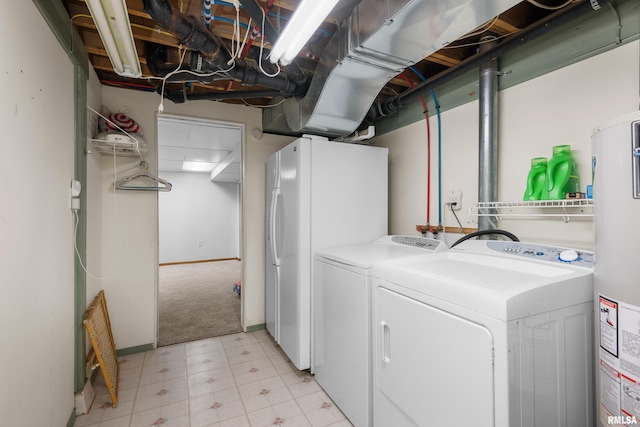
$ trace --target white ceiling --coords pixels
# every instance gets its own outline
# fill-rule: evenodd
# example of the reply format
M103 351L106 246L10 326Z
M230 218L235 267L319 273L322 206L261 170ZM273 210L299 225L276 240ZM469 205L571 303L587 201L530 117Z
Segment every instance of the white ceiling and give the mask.
M176 172L203 173L182 170L183 161L215 163L212 181L225 182L241 182L241 153L242 127L237 125L199 119L164 116L158 116L158 172Z

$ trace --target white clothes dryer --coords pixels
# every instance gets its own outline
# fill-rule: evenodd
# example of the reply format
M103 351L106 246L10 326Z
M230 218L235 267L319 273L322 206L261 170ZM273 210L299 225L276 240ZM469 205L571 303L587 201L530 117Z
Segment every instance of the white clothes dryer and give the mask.
M443 241L428 238L409 236L386 236L370 244L337 247L316 252L314 260L314 286L312 367L317 381L355 427L372 427L372 383L371 310L372 268L376 263L441 252L447 249Z
M373 314L374 324L374 425L384 427L466 425L477 427L580 427L593 425L593 280L592 276L593 258L591 253L526 243L502 241L469 240L443 253L421 258L406 259L374 266Z

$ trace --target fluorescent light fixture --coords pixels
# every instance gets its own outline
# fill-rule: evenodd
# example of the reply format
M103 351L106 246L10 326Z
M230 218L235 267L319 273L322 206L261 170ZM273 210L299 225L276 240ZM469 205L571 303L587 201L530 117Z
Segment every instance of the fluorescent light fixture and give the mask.
M302 0L294 12L285 28L276 42L272 49L269 57L271 62L275 63L279 61L281 65L288 65L298 53L325 19L338 2L338 0Z
M115 72L119 75L126 77L140 77L142 74L129 19L126 2L125 0L86 0L86 2Z
M211 172L217 164L215 163L206 162L188 161L184 161L182 165L182 170L188 171L199 172Z

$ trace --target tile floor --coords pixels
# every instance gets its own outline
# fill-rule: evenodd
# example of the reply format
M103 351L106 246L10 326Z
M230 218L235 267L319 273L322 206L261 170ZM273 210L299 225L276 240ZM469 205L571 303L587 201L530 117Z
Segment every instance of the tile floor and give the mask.
M101 374L97 376L94 386L96 397L89 413L76 418L74 427L144 427L148 426L177 427L240 427L273 426L352 427L349 422L309 373L297 370L264 330L251 333L241 333L164 347L151 351L120 358L120 384L117 408L113 408Z

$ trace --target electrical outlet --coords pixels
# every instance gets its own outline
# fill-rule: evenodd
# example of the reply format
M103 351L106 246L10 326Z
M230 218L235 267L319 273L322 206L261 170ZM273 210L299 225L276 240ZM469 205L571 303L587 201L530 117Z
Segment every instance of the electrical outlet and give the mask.
M70 199L69 206L72 210L76 211L80 209L80 201L79 197L81 192L81 183L75 179L71 181L70 191L69 196L70 194Z
M461 198L462 200L462 194L461 190L451 190L447 192L446 201L446 203L451 205L452 210L460 210L462 207Z

